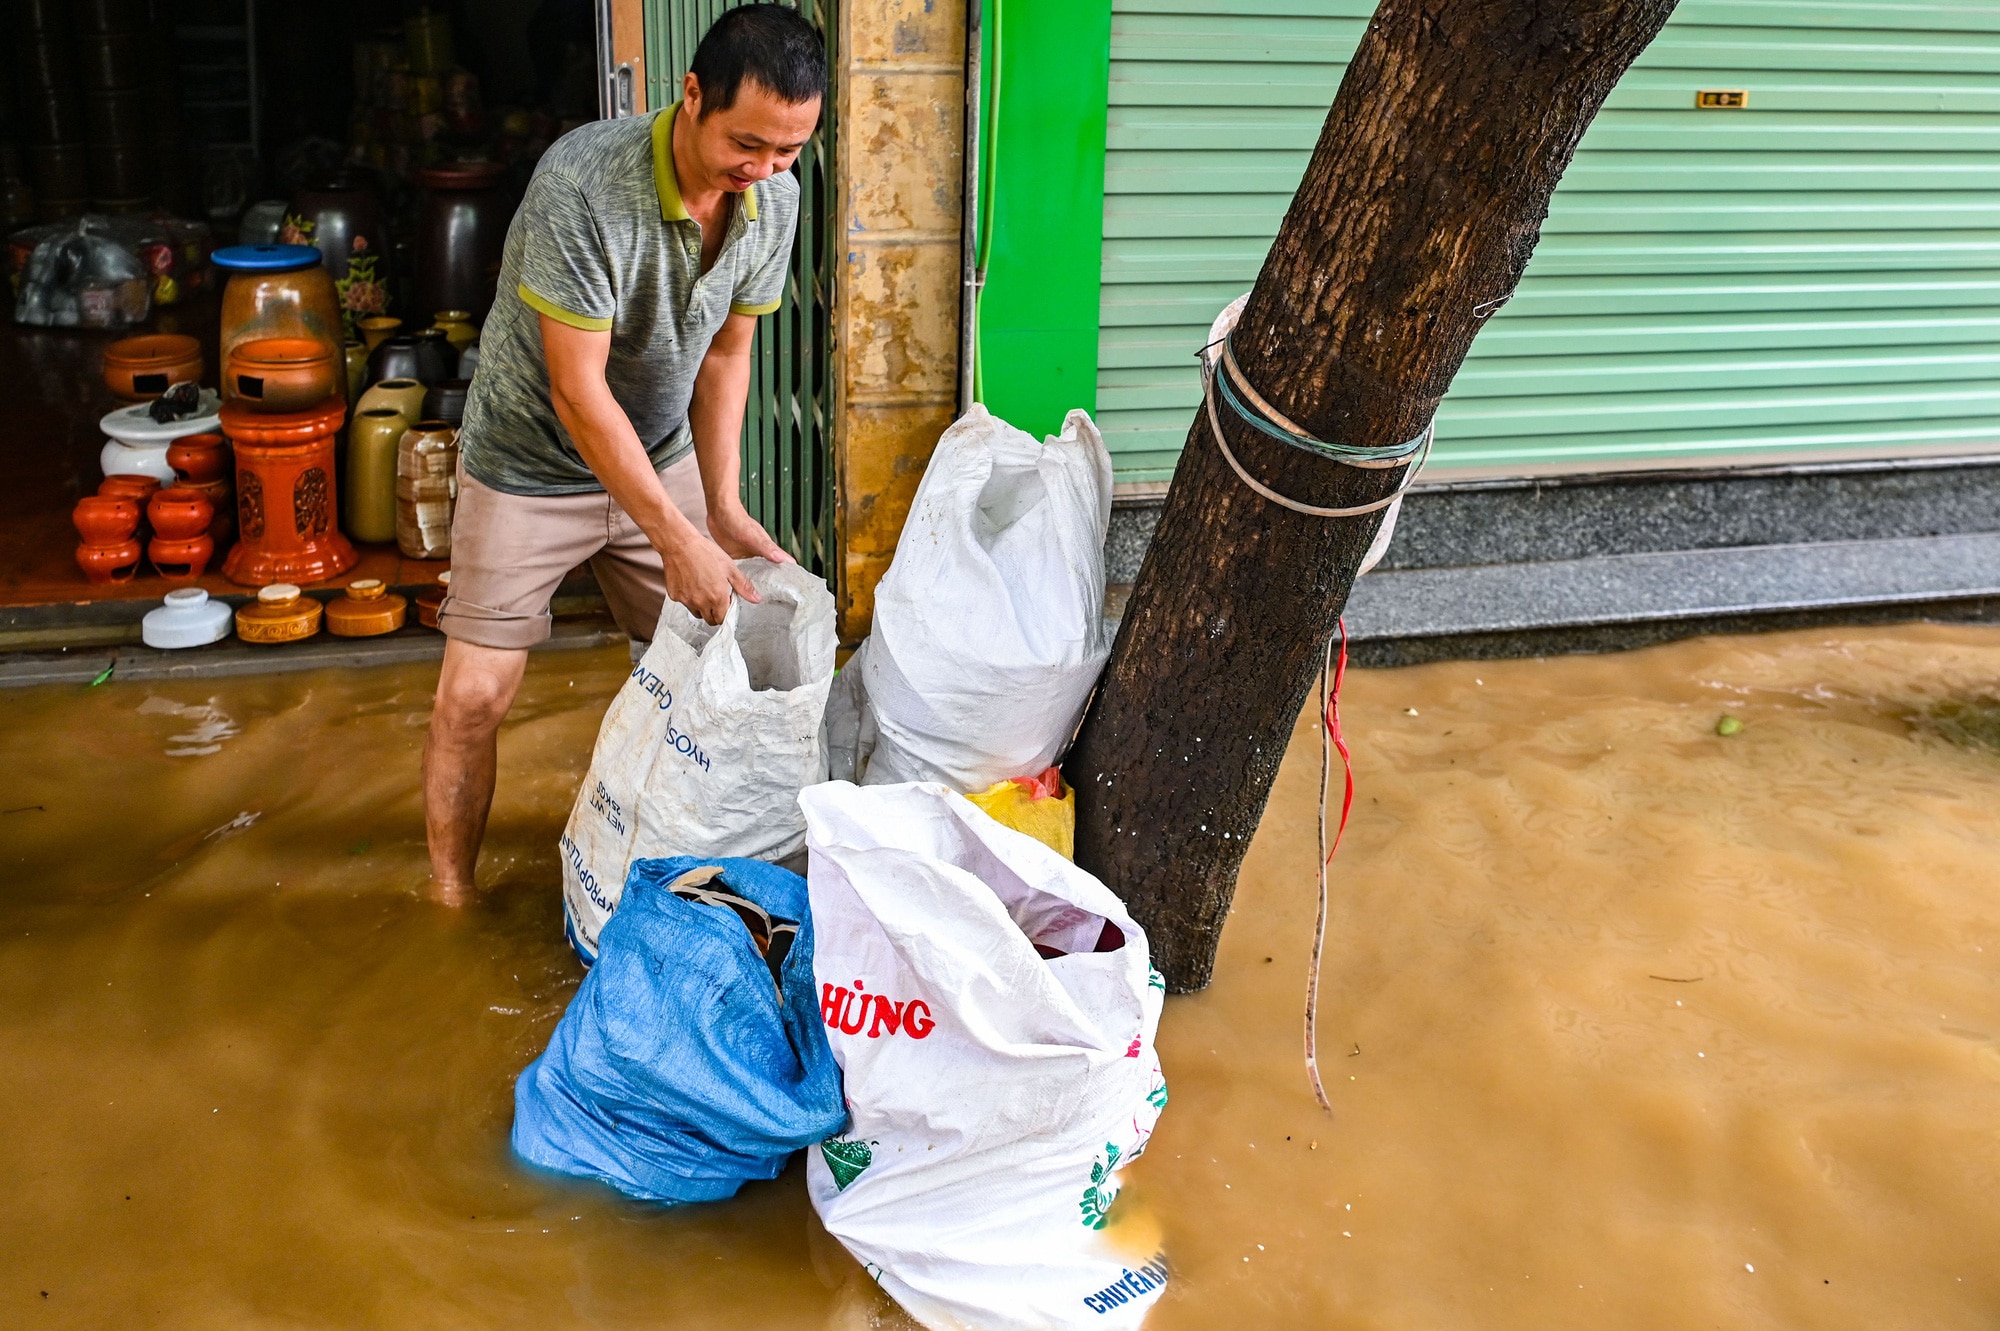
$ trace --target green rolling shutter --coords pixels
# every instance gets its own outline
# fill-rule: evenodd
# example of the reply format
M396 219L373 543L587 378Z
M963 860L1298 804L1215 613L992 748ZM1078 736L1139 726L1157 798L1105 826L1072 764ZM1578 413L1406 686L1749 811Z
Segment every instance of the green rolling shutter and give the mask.
M1612 96L1555 196L1542 242L1518 293L1481 334L1440 413L1434 477L1934 452L2000 442L2000 3L1807 0L1687 0ZM1214 313L1253 282L1373 4L1366 0L1114 0L1098 381L1099 415L1123 482L1167 480L1200 394L1192 357ZM1697 110L1701 89L1748 89L1747 109Z

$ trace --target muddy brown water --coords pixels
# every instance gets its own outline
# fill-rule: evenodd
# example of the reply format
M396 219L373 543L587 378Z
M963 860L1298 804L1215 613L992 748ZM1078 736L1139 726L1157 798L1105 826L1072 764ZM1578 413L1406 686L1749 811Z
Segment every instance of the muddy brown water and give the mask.
M1355 673L1345 700L1360 793L1337 865L1321 1029L1333 1115L1313 1105L1298 1055L1319 750L1303 719L1245 873L1211 990L1169 1002L1160 1040L1173 1100L1121 1203L1151 1213L1176 1271L1150 1327L1479 1328L1993 1327L2000 1311L2000 754L1981 740L2000 691L2000 630L1918 626L1692 642L1633 654ZM7 693L0 727L0 1326L183 1328L822 1327L892 1325L813 1226L798 1170L722 1204L663 1213L525 1171L507 1153L513 1075L540 1049L579 977L560 937L555 839L625 655L539 655L503 740L502 777L478 904L457 912L427 903L416 773L433 672L419 667Z

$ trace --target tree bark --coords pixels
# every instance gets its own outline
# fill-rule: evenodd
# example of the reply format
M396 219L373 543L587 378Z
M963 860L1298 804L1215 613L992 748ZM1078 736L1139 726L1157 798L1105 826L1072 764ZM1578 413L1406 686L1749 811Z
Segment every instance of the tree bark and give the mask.
M1254 287L1233 341L1238 364L1266 400L1317 438L1358 446L1392 446L1418 435L1432 418L1485 317L1513 292L1538 240L1550 196L1586 128L1623 72L1665 24L1675 0L1382 0L1337 93L1308 169ZM1258 496L1229 470L1199 409L1104 675L1065 770L1079 797L1076 858L1118 893L1149 932L1155 962L1176 992L1207 984L1242 857L1259 822L1290 734L1381 514L1333 520L1293 513ZM1405 471L1347 467L1259 434L1220 406L1230 446L1248 473L1279 493L1315 507L1350 507L1390 494Z

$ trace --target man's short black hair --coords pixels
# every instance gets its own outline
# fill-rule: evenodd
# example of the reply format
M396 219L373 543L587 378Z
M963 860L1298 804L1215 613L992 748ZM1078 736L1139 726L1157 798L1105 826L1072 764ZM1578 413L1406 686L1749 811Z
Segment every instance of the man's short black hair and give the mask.
M797 104L824 97L826 89L826 57L819 31L797 11L781 3L750 3L724 12L705 33L694 54L690 70L699 81L702 114L732 107L746 78L762 86L784 103Z

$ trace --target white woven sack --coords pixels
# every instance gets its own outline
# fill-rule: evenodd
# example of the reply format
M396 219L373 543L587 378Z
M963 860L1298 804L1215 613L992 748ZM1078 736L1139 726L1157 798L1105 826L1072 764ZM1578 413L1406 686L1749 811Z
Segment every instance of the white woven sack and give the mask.
M874 785L934 779L958 791L976 791L1013 776L1039 772L1056 761L1074 730L1111 647L1103 616L1103 555L1112 498L1112 468L1100 434L1085 411L1070 411L1060 434L1041 442L975 406L943 433L921 481L890 566L876 590L872 634L849 664L827 720L837 748L842 734L862 737L851 768L837 758L832 774Z
M928 1328L1033 1331L1080 1327L1137 1328L1167 1280L1166 1259L1150 1244L1136 1251L1111 1212L1120 1170L1144 1150L1167 1094L1153 1045L1165 987L1150 965L1146 937L1102 883L1038 841L997 823L965 799L933 783L865 788L834 781L804 791L816 972L827 1036L843 1071L851 1125L808 1156L808 1190L823 1224L900 1305ZM1096 952L1108 921L1116 950ZM1045 960L1036 943L1064 953Z
M748 558L737 562L763 599L758 605L734 598L721 626L709 626L674 600L666 602L654 638L607 712L589 768L561 840L566 928L579 954L594 959L599 931L617 905L630 864L637 858L681 855L781 860L801 849L805 830L797 793L826 775L820 730L836 652L834 600L822 581L796 565Z

